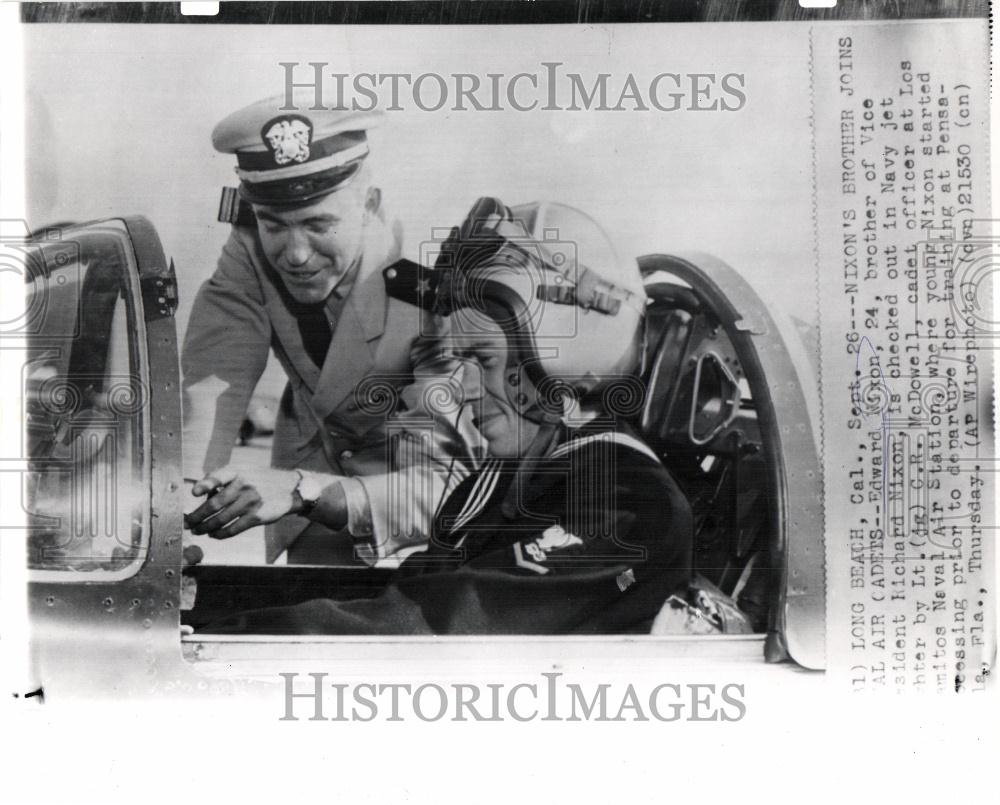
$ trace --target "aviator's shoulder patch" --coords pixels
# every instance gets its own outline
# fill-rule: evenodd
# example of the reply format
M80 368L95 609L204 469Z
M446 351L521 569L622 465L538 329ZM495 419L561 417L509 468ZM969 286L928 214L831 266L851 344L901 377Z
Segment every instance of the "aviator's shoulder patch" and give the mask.
M548 560L551 552L583 544L583 540L575 535L566 531L560 525L553 525L548 528L538 537L531 541L514 543L513 548L515 561L518 566L528 569L540 574L547 574L551 570L543 564Z

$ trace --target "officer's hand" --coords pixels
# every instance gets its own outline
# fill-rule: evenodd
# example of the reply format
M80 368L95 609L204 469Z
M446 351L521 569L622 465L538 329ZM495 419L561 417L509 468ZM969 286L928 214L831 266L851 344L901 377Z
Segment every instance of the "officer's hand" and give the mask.
M185 517L187 527L195 534L207 534L214 539L226 539L253 527L274 522L284 515L297 511L301 505L296 489L300 476L294 471L267 468L239 469L223 467L194 484L192 494L196 496L208 495L207 501Z

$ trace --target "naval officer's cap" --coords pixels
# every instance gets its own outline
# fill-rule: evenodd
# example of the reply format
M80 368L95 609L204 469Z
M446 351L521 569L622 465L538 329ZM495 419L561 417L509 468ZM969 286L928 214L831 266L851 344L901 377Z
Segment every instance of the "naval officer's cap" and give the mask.
M341 108L312 109L317 106L315 94L311 91L295 94L289 99L283 94L256 102L229 115L216 126L212 134L213 145L218 152L236 154L237 162L236 173L240 180L239 195L245 202L269 205L296 205L310 202L347 185L359 170L369 151L366 132L382 123L383 112L377 109L362 112Z

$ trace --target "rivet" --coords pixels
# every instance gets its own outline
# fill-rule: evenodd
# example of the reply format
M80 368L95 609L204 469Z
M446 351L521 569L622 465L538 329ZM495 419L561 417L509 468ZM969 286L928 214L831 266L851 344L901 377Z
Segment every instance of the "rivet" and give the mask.
M175 571L172 569L168 569L164 572L167 578L171 578L175 575Z
M53 606L56 600L55 596L50 594L50 595L46 596L46 604L49 606Z
M112 607L114 603L113 598L109 597L104 598L103 603L104 607Z
M148 619L144 619L143 624L142 624L145 629L147 629L151 628L152 624L152 620L147 618Z

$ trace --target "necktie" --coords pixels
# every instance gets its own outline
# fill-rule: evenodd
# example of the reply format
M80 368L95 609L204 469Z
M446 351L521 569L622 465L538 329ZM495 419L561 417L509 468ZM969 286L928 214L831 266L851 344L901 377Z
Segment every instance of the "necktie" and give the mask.
M332 339L332 330L326 314L325 303L309 305L300 305L296 315L299 330L305 350L317 367L322 367Z

